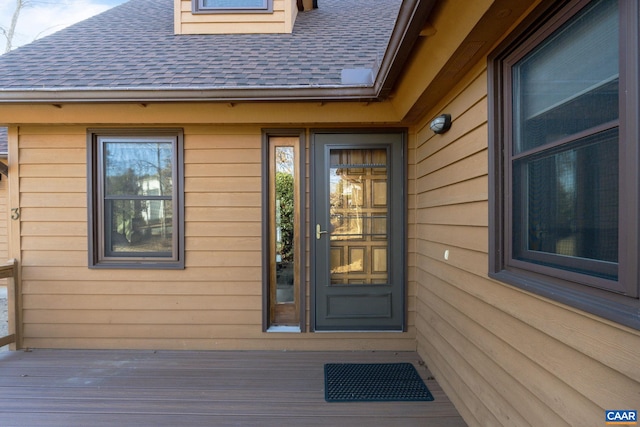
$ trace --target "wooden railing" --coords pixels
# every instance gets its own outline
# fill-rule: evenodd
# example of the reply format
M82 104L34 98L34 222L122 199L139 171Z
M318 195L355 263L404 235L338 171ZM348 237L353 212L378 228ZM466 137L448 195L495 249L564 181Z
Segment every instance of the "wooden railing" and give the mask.
M17 301L18 294L16 289L18 268L16 260L11 260L6 264L0 266L0 279L7 278L7 291L8 317L8 329L9 335L0 338L0 347L18 342L18 337L16 331L18 327L18 313L19 313Z

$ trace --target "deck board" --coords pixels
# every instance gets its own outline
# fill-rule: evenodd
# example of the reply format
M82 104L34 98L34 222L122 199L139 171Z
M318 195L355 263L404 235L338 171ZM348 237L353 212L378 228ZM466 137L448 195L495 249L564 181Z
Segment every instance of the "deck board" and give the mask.
M414 352L268 352L140 351L33 350L25 352L0 352L0 425L5 426L129 426L342 426L365 425L369 427L402 425L407 426L457 427L466 425L450 401ZM410 362L414 364L435 398L434 402L379 402L329 403L324 400L324 363L370 363Z

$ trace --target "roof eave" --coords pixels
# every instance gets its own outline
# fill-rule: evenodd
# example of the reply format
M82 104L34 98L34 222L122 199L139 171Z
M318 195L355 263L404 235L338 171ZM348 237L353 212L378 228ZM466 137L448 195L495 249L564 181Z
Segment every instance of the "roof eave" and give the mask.
M0 103L8 104L29 103L86 103L147 102L243 102L276 101L371 101L379 100L373 87L351 87L333 86L331 87L282 87L218 88L168 88L164 87L148 88L68 88L22 89L0 90Z

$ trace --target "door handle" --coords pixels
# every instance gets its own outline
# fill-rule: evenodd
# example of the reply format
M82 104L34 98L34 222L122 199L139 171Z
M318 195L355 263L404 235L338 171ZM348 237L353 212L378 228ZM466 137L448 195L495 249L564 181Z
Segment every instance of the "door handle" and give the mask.
M322 231L321 229L321 225L319 224L317 224L316 227L316 239L318 240L320 239L322 234L326 234L327 232L326 230Z

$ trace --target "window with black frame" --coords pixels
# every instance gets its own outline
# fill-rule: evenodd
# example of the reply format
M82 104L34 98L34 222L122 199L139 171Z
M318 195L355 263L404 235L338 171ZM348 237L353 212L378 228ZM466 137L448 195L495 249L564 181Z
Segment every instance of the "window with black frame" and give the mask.
M522 31L522 36L500 48L490 63L495 84L492 100L497 116L492 118L492 152L496 167L492 205L496 218L492 224L491 272L493 276L591 311L609 305L597 314L640 325L640 321L632 311L638 300L638 182L625 182L637 169L637 122L628 118L638 116L637 97L624 95L637 90L637 65L626 60L637 56L638 44L637 4L612 0L566 2L564 6L554 4ZM614 314L620 306L631 307L627 318ZM635 11L636 19L621 19ZM586 298L575 298L582 291Z

